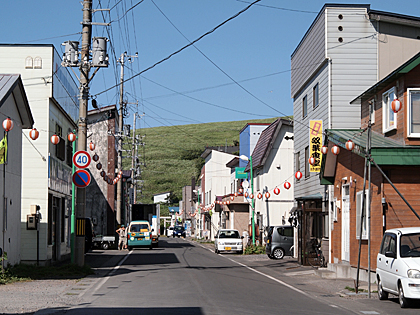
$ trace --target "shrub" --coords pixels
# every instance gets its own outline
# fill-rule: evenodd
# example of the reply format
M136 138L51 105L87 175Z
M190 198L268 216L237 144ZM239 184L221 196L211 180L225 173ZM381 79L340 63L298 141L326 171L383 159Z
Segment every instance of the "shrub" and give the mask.
M261 254L265 254L265 246L259 245L250 245L245 248L244 254L246 255Z

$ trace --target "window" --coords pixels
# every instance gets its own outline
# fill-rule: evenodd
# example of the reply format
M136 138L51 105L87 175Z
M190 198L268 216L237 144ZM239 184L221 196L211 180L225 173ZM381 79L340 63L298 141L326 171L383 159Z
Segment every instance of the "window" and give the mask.
M371 122L373 125L375 122L375 110L376 102L373 98L371 101L369 101L370 106L368 107L370 108Z
M56 126L56 135L59 136L60 140L58 144L56 146L55 144L56 157L62 161L65 161L66 158L65 153L66 146L65 141L62 137L62 128L57 123Z
M307 115L307 95L305 95L302 101L302 109L303 117L304 119Z
M296 152L295 155L295 161L296 171L299 171L300 169L300 152Z
M316 108L319 104L319 85L318 83L314 86L313 91L313 108Z
M32 69L33 67L33 58L29 56L27 58L26 56L25 63L25 68L28 69Z
M363 201L363 191L359 191L358 193L357 191L356 202L356 239L360 239L361 218ZM362 239L364 240L368 239L368 207L368 202L369 190L366 190L365 193L365 206L363 219L362 234Z
M337 222L337 200L335 197L334 201L331 202L332 215L334 223L335 222Z
M395 89L394 87L386 92L382 95L382 99L383 123L383 131L384 133L392 130L397 128L397 114L392 111L391 105L392 101L396 98Z
M309 157L309 147L308 145L305 149L305 161L304 159L305 165L305 178L308 178L310 176L309 167L309 161L308 163Z
M408 89L408 113L407 130L408 128L407 133L408 137L420 137L420 89Z
M42 61L41 57L35 57L34 62L34 69L42 69Z

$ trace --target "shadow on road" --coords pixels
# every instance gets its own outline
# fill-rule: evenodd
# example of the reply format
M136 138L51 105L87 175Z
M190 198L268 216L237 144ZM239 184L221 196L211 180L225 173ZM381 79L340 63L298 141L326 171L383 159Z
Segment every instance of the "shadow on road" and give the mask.
M195 307L180 307L162 308L158 307L154 308L131 308L127 307L111 308L81 308L66 310L61 309L63 308L50 308L42 310L43 311L54 312L54 314L79 315L83 315L87 314L92 315L113 315L117 314L132 315L136 315L140 314L145 315L174 315L178 314L189 315L203 315L201 308Z

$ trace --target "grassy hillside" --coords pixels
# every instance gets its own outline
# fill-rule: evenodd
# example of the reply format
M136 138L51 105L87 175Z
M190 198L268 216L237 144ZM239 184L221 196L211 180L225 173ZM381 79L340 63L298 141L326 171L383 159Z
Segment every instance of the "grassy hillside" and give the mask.
M191 184L191 177L193 176L197 178L204 161L200 156L203 152L206 146L218 146L233 145L239 142L239 131L248 123L272 123L276 118L269 119L223 122L164 127L159 127L136 130L136 134L144 135L144 148L139 147L139 160L146 163L142 168L142 179L144 183L142 190L142 196L138 195L138 201L145 203L152 202L154 194L170 191L172 191L177 198L182 199L182 187ZM130 168L129 163L128 159L124 159L124 169Z

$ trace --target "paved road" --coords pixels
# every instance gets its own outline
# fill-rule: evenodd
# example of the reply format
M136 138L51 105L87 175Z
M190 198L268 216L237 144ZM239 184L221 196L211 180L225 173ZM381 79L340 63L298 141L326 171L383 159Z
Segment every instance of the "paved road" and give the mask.
M329 280L321 280L312 273L311 269L299 268L292 260L274 261L251 256L243 256L227 254L218 256L207 248L183 239L162 239L158 249L138 249L129 253L119 267L106 277L93 279L79 285L85 285L88 289L81 295L79 306L63 309L46 309L38 314L44 314L52 311L68 314L186 314L198 315L205 314L392 314L401 313L399 306L395 301L380 302L375 299L357 299L341 297L337 294L330 294L336 290L334 286L343 284ZM418 314L419 308L404 311L404 314Z

